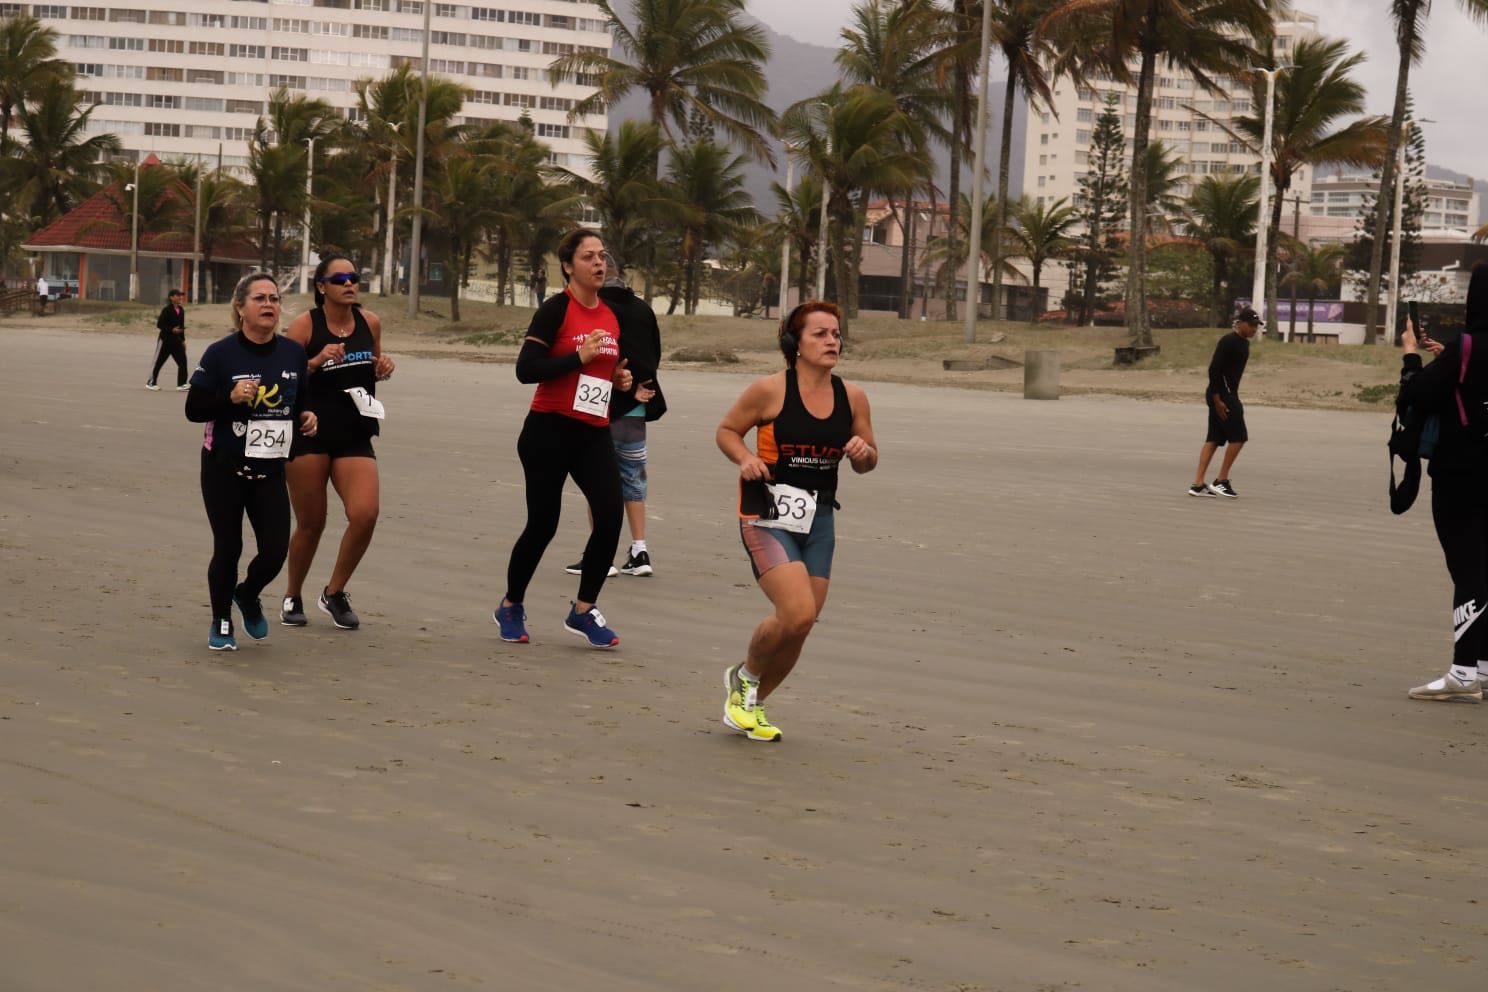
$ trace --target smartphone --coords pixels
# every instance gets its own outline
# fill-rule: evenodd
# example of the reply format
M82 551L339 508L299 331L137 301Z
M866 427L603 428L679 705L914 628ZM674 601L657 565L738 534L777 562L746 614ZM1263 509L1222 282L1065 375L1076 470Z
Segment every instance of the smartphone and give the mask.
M1415 336L1418 342L1424 341L1426 336L1425 329L1422 324L1419 312L1418 301L1411 300L1407 302L1407 312L1413 328Z

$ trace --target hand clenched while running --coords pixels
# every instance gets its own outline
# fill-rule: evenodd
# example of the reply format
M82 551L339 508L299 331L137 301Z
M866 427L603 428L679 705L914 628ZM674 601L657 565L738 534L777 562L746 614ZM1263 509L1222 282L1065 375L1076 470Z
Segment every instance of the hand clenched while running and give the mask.
M300 419L301 434L306 437L314 437L318 430L318 419L315 413L310 411L301 412Z
M873 446L866 441L860 436L854 435L845 444L843 450L845 455L856 469L861 470L863 466L876 456L876 451Z
M395 364L391 358L385 355L378 355L375 361L375 373L376 377L379 381L388 380L395 370Z

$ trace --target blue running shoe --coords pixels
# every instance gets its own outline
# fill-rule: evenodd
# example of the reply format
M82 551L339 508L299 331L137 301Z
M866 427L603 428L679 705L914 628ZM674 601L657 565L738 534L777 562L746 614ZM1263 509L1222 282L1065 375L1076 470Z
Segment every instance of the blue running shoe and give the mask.
M209 637L209 648L214 651L234 651L238 649L233 632L233 626L230 619L213 620Z
M269 625L266 617L262 609L259 597L245 597L241 585L235 589L234 600L242 616L244 627L247 634L254 639L264 639L269 634Z
M571 603L571 610L564 624L565 629L578 636L585 638L591 647L605 649L619 646L619 637L606 626L606 619L595 606L582 614L577 612L576 605Z
M521 604L513 604L509 606L499 606L492 616L499 626L501 639L508 642L519 643L529 643L529 636L525 628L525 610Z

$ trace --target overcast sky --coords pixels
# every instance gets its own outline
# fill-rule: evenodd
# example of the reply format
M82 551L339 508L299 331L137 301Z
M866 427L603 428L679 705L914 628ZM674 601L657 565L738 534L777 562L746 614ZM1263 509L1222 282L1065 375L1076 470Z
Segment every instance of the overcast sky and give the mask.
M1425 126L1429 162L1479 178L1488 178L1488 127L1482 101L1488 90L1488 32L1463 14L1456 0L1437 0L1429 22L1426 60L1412 70L1412 86L1419 115L1437 122ZM1295 8L1318 15L1322 34L1346 39L1369 57L1359 73L1369 92L1369 112L1388 116L1392 111L1398 59L1387 14L1388 0L1297 0ZM750 12L778 32L803 41L835 47L855 0L748 0Z

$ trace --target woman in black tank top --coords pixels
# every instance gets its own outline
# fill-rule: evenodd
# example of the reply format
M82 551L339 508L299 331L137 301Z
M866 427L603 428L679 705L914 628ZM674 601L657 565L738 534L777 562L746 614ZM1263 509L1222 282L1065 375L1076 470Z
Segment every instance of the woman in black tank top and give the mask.
M876 468L878 456L866 393L833 374L842 351L841 312L834 304L811 300L794 309L782 323L778 341L789 368L751 384L726 414L716 433L718 446L740 468L740 532L758 582L775 610L754 629L744 661L725 670L724 725L756 741L780 741L782 731L766 718L763 702L791 672L827 598L833 548L839 463L844 459L860 474ZM744 441L751 429L757 432L755 452Z
M380 510L379 475L371 438L378 434L383 408L375 396L376 384L392 375L395 363L381 351L379 318L356 305L359 279L355 264L344 255L332 254L322 259L313 275L317 308L293 320L285 335L304 345L309 359L308 408L315 411L322 427L315 438L296 443L285 471L296 522L288 553L288 584L279 614L282 625L305 626L302 589L327 521L327 482L334 482L344 504L347 524L330 577L318 599L319 608L341 629L356 629L360 624L344 589L370 544Z

